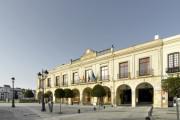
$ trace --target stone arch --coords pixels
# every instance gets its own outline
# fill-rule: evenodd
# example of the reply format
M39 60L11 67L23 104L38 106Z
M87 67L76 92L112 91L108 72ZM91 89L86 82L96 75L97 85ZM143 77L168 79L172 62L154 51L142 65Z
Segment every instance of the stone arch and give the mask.
M103 99L103 103L106 104L111 104L111 91L109 87L105 86L103 86L106 92L106 95Z
M88 105L92 104L92 94L91 96L92 89L89 87L88 87L84 89L83 92L83 99L82 97L83 104L87 104Z
M116 104L119 105L131 105L132 103L132 91L130 86L126 84L123 84L119 86L116 91Z
M79 90L75 88L76 89L72 89L73 93L72 103L75 104L77 103L78 105L80 102L80 91Z
M139 105L146 105L153 104L154 100L153 102L154 94L154 89L153 85L147 82L143 82L137 85L135 91L136 89L136 104Z

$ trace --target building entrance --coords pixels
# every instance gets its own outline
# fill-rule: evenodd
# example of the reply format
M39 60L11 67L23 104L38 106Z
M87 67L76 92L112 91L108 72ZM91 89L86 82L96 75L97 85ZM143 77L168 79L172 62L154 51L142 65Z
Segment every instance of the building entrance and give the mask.
M122 84L124 85L119 86L117 90L117 91L116 95L117 93L116 99L117 105L131 105L131 97L132 99L131 89L128 85Z
M143 83L139 85L138 86L136 90L136 101L138 105L144 105L153 104L153 95L154 97L153 89L152 85L151 85L148 83Z
M121 96L121 104L131 104L131 90L123 90Z

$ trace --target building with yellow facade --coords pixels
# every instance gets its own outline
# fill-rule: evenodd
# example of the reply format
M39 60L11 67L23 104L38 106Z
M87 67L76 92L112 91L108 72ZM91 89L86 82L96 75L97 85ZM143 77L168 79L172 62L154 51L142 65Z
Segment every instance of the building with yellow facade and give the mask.
M152 40L148 42L130 47L124 49L116 50L115 51L113 47L102 51L95 51L88 48L83 55L79 58L71 61L67 64L60 65L50 70L49 71L48 77L45 81L45 91L51 91L53 96L53 100L55 101L54 92L57 88L63 88L61 89L70 88L77 94L72 100L73 103L88 104L96 104L97 99L91 96L91 91L93 87L97 84L101 84L105 89L107 93L103 100L104 104L110 104L115 106L124 105L130 105L133 107L140 105L147 105L151 104L155 107L168 107L168 97L167 93L163 91L161 85L162 79L166 78L171 75L176 75L176 73L180 72L180 61L179 57L180 49L180 35L170 37L161 39L157 36ZM42 85L38 79L37 82L37 92L40 95Z

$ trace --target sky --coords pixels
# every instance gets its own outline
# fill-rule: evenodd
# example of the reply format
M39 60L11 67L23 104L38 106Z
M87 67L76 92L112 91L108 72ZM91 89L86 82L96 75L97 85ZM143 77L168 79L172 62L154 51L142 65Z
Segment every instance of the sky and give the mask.
M119 49L128 47L137 44L152 40L154 39L154 35L158 34L162 38L180 34L180 0L0 0L0 76L0 86L7 84L11 85L11 77L15 77L15 87L35 89L36 87L36 81L37 73L43 69L51 69L61 64L70 62L70 59L75 59L80 57L85 51L88 48L98 51L109 48L114 45L115 49Z

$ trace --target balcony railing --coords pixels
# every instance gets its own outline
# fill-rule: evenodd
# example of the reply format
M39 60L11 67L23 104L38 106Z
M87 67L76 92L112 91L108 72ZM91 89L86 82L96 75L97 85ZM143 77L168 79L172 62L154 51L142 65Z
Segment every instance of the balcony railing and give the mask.
M60 82L58 81L57 83L55 80L54 85L56 87L60 87Z
M81 79L79 83L81 84L92 83L96 83L98 81L94 80L89 80Z
M166 68L166 73L173 73L180 72L180 67L175 67L171 68Z
M154 75L154 70L152 69L147 69L149 70L146 70L142 71L144 70L138 71L137 70L137 75L138 77L145 76L150 76Z
M80 82L80 80L74 80L73 79L72 84L79 84Z
M117 74L117 78L119 79L123 79L130 78L130 72L126 72L128 73L121 74Z
M105 76L100 76L99 81L108 81L109 79L109 75L103 75Z
M60 84L65 87L66 86L68 86L68 82L65 82Z
M51 88L51 84L47 84L47 88Z

